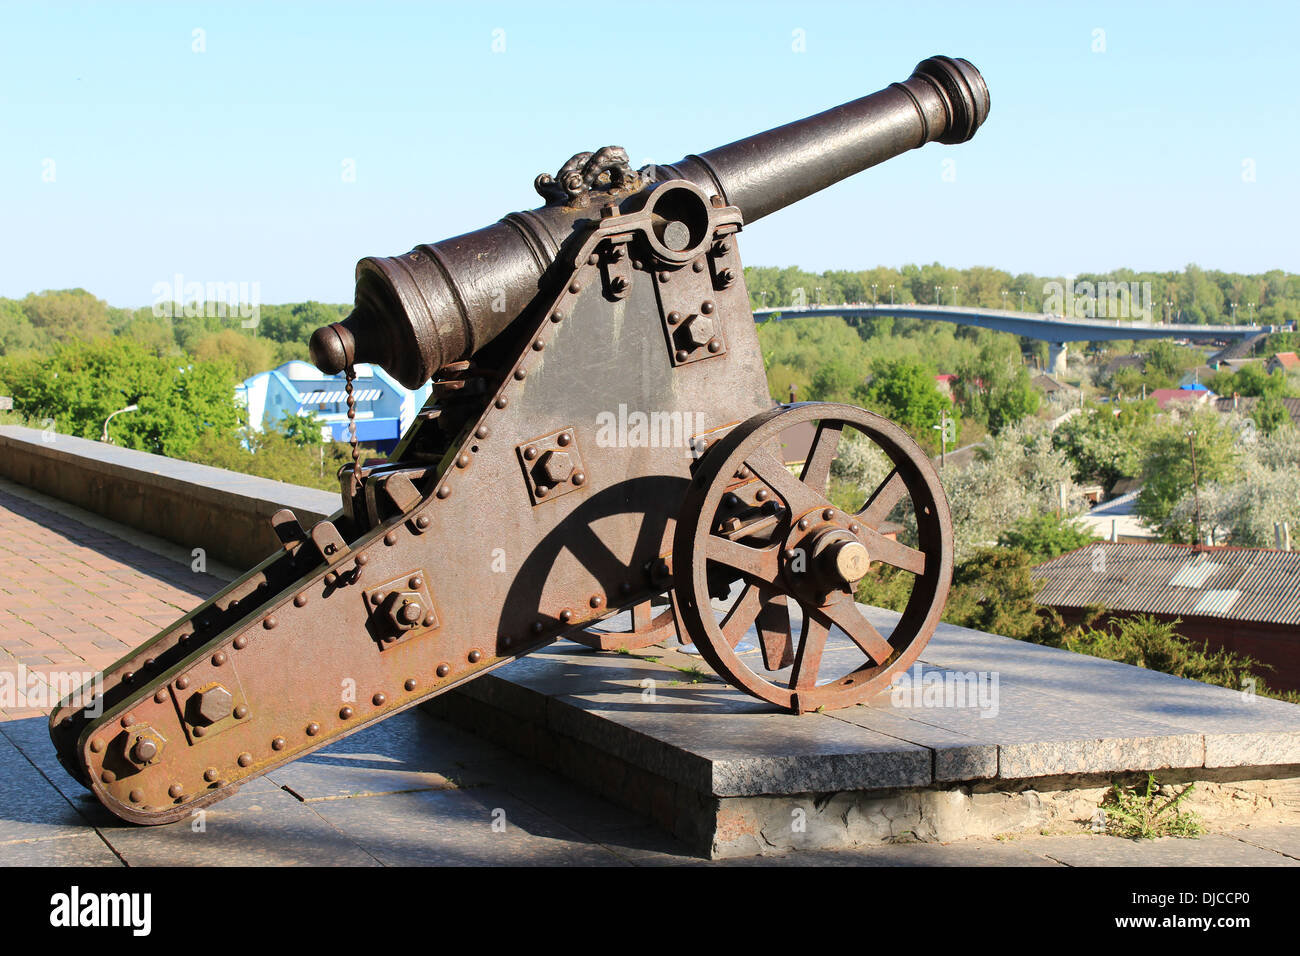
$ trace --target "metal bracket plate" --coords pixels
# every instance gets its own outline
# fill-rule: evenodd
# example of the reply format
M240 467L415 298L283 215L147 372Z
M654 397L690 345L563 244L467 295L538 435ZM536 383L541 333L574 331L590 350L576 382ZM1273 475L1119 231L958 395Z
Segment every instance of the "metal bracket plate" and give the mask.
M516 446L516 450L533 506L577 490L587 483L586 467L577 443L575 430L570 426Z
M362 590L361 596L369 613L366 628L382 650L406 638L438 628L440 624L425 573L419 569L395 577Z

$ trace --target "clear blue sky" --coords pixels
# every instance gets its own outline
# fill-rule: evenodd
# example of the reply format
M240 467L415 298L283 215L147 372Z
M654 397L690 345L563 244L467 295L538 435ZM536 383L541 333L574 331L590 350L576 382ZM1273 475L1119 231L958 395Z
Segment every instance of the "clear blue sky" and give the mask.
M1190 262L1231 271L1300 270L1300 136L1295 51L1300 5L1292 3L765 3L426 3L7 3L0 12L0 295L81 286L121 307L147 305L159 281L258 282L262 301L350 301L355 260L454 235L539 203L530 183L579 150L623 144L635 163L671 161L866 94L907 76L917 61L935 52L967 57L983 72L992 93L992 117L969 145L915 151L752 226L741 240L746 264L847 268L935 261L1055 275L1113 268L1176 269ZM941 181L942 159L955 159L956 182ZM804 31L806 52L793 51L794 30ZM505 52L493 52L494 30L504 31ZM1245 160L1254 161L1255 182L1242 181ZM345 159L355 163L355 182L343 181ZM1104 30L1105 52L1092 52L1097 29ZM193 52L196 28L207 50Z

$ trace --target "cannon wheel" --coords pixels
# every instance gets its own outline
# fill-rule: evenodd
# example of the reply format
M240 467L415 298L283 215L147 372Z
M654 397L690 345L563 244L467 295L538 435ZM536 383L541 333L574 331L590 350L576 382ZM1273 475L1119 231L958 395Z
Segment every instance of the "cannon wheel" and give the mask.
M604 630L592 624L565 635L567 639L596 650L607 651L633 650L664 642L678 635L672 604L655 614L652 598L631 607L630 628L622 630Z
M845 404L803 403L773 408L737 426L704 455L687 495L674 538L675 577L683 626L709 664L724 678L748 693L796 713L849 706L885 689L894 674L912 665L939 623L954 566L950 510L934 467L923 451L902 429L885 418ZM846 427L862 433L885 453L894 467L858 510L849 514L833 506L827 496L830 471ZM914 577L911 595L899 622L885 639L854 603L854 585L877 560L904 570ZM816 432L799 478L784 465L778 437L791 426L816 422ZM879 526L897 506L910 500L917 521L918 549L882 536ZM727 514L738 482L759 484L752 496L767 506L738 523ZM752 626L757 630L760 651L741 654L734 649ZM823 657L833 627L844 633L852 643ZM725 612L715 611L711 598L733 591L739 582L739 592ZM792 612L796 604L801 612L797 623Z

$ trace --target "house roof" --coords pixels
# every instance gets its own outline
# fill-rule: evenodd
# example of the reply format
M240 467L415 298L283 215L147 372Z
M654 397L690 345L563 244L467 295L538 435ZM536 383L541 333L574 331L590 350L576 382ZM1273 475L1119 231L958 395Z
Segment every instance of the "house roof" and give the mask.
M1067 391L1072 392L1079 390L1075 387L1058 381L1052 377L1044 373L1040 373L1031 379L1031 385L1049 394L1058 392Z
M1238 397L1220 397L1215 400L1214 406L1217 411L1224 413L1235 411L1243 415L1251 415L1260 399L1254 396L1240 396ZM1300 398L1287 397L1279 399L1290 416L1293 423L1300 427Z
M1032 573L1038 586L1037 602L1060 608L1104 607L1111 610L1188 617L1194 616L1293 625L1300 625L1300 551L1181 545L1161 543L1100 542L1069 552L1036 567Z
M1295 352L1278 352L1272 357L1278 364L1287 369L1300 368L1300 356Z
M1167 389L1156 389L1148 393L1148 397L1154 399L1160 408L1164 409L1172 402L1181 402L1200 403L1215 396L1206 389L1165 388Z
M1128 354L1114 357L1109 360L1103 368L1103 373L1110 374L1122 368L1143 368L1145 364L1145 360L1144 356L1135 354Z

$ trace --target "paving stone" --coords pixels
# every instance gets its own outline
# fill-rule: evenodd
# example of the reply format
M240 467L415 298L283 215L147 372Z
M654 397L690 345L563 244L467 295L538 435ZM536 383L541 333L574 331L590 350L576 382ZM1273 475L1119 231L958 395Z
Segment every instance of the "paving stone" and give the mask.
M478 770L494 787L507 792L520 801L594 840L604 843L618 842L628 833L645 827L647 822L643 817L576 786L556 773L529 761L507 755L479 762ZM671 838L665 836L664 840L672 844Z
M1013 841L1024 851L1072 866L1252 866L1283 866L1300 865L1300 861L1223 834L1215 833L1192 839L1172 838L1139 841L1104 835L1054 836L1026 836Z
M1249 844L1279 853L1300 861L1300 826L1277 825L1273 826L1251 827L1229 831L1225 835Z
M1001 866L1055 867L1063 864L1043 856L1037 856L1017 846L1017 841L972 841L945 844L923 843L905 843L837 850L798 850L779 855L736 858L714 861L712 865L735 867L769 866L826 867L942 867Z
M93 830L64 837L6 844L0 852L0 865L19 867L40 867L47 866L70 867L76 866L121 867L123 863Z
M454 865L629 865L626 859L492 786L466 790L417 792L319 802L310 805L341 832L386 865L407 866Z
M6 739L19 749L44 777L78 812L86 823L95 826L117 826L122 822L107 810L92 794L69 774L58 761L48 731L48 718L44 716L0 723L0 738Z
M482 747L482 741L414 708L328 745L321 750L268 773L267 778L307 801L424 789L445 789L485 782L486 778L469 765Z
M377 866L377 860L315 812L313 804L304 804L285 791L273 788L259 791L243 791L206 809L202 817L204 830L196 831L198 820L195 816L167 826L143 827L126 825L102 831L106 841L129 866L297 866Z
M7 737L0 737L0 844L69 836L84 832L87 821Z

